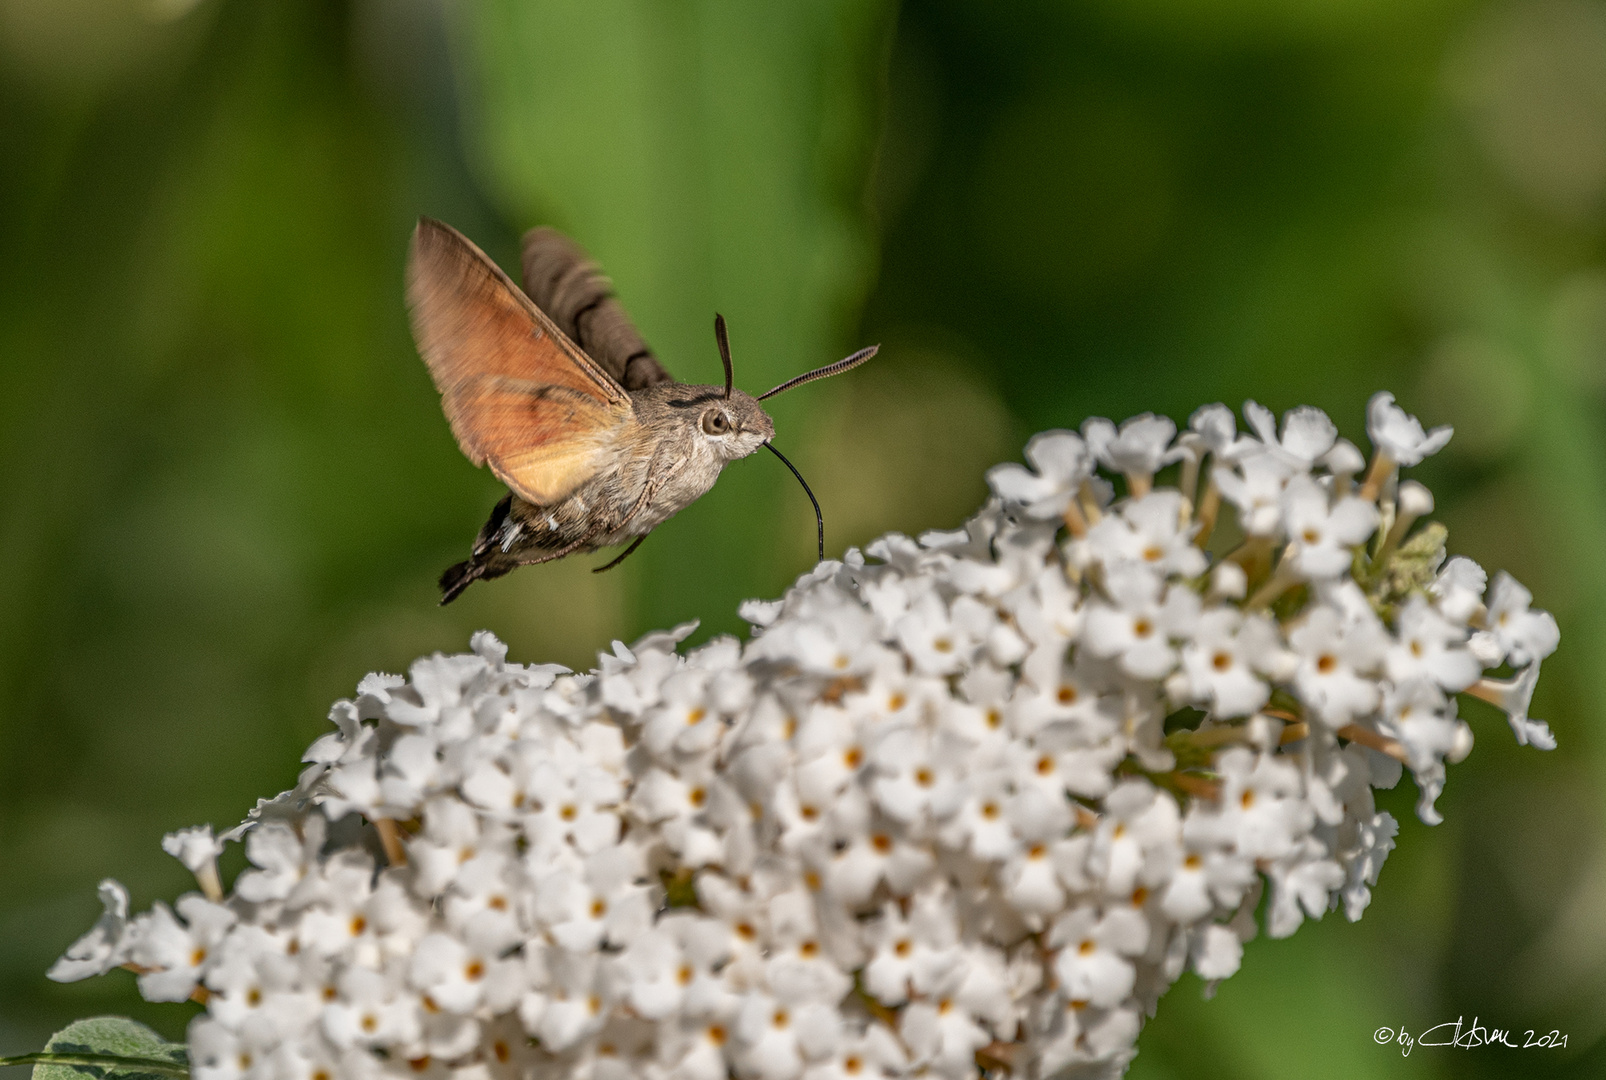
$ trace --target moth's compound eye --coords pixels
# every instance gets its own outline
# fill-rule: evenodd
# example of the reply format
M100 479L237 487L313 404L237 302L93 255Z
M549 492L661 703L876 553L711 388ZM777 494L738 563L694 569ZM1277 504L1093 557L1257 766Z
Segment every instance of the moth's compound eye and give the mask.
M731 427L729 419L723 411L718 409L711 409L703 414L701 421L702 430L708 435L722 435L728 433Z

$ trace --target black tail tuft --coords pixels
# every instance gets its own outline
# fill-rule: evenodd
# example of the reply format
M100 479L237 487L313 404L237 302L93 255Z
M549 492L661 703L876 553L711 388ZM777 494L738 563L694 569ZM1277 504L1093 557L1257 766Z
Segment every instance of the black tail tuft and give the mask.
M442 574L439 580L439 586L442 592L440 605L444 606L458 597L470 584L483 576L484 568L470 560L453 565Z

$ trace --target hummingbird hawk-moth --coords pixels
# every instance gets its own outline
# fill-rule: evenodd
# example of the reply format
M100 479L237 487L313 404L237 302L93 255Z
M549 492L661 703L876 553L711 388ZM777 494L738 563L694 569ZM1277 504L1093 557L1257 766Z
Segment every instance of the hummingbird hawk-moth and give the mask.
M407 289L413 332L460 448L475 465L487 465L509 488L477 535L469 558L443 572L441 604L449 603L476 580L496 578L514 569L629 542L629 548L599 571L612 568L633 552L651 530L711 489L724 465L766 447L802 481L802 476L772 444L775 427L759 402L800 385L848 370L875 355L875 346L785 382L755 397L736 389L724 318L715 315L715 334L725 373L724 387L678 384L653 355L611 291L611 284L578 245L553 229L537 227L524 235L522 246L522 290L480 249L451 226L423 217L413 235L408 258ZM823 518L810 490L817 518L820 558L824 557Z

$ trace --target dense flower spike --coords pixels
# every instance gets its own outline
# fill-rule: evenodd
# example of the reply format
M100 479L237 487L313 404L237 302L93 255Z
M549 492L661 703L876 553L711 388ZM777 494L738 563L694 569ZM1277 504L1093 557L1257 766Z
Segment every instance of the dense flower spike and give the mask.
M1540 661L1558 645L1556 622L1513 580L1445 555L1426 490L1396 473L1445 444L1381 393L1370 408L1371 467L1320 410L1244 408L1250 434L1219 404L1196 411L1186 432L1153 415L1035 436L1020 464L992 470L993 499L958 532L888 537L806 574L781 601L744 604L754 640L717 639L680 656L689 625L605 653L592 674L507 663L504 645L482 632L465 655L422 658L405 678L372 674L330 713L336 730L311 746L299 784L217 839L208 827L172 834L163 845L195 872L202 891L131 919L121 885L103 883L104 917L50 972L63 981L130 966L148 999L204 1001L189 1037L198 1080L435 1076L470 1080L862 1080L865 1076L1119 1075L1160 995L1189 967L1211 983L1236 972L1263 896L1267 933L1279 938L1337 906L1359 918L1398 829L1371 796L1412 770L1424 819L1473 738L1453 695L1464 691L1505 710L1519 741L1548 749L1555 738L1527 713ZM220 845L243 838L250 866L225 894L215 871ZM1241 545L1214 555L1209 542L1224 500L1236 509ZM1156 482L1174 464L1178 487Z

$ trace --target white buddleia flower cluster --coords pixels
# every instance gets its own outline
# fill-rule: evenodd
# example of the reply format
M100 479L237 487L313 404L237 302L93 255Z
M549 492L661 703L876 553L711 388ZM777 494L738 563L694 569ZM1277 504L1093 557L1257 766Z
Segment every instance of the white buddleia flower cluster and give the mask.
M1430 823L1446 771L1473 743L1455 702L1465 692L1503 708L1520 743L1551 748L1550 729L1527 714L1540 661L1557 646L1557 626L1515 581L1445 555L1427 489L1397 474L1446 442L1379 394L1369 410L1372 464L1315 408L1275 417L1248 402L1246 434L1222 405L1199 409L1184 432L1154 415L1037 435L1019 464L989 473L994 498L958 532L887 537L805 574L781 601L743 605L755 636L676 651L689 626L614 648L591 674L506 663L504 645L482 632L468 654L420 659L406 678L373 674L331 712L336 729L310 747L301 781L227 835L186 829L164 845L194 871L203 890L131 919L122 887L102 885L105 915L50 973L67 980L128 966L149 1000L205 1002L189 1033L197 1080L364 1080L371 1077L561 1080L865 1080L883 1077L1120 1075L1158 998L1188 968L1211 984L1234 973L1260 916L1274 938L1337 906L1359 918L1398 828L1371 795L1411 769ZM242 838L250 865L225 893L214 866L221 844Z

